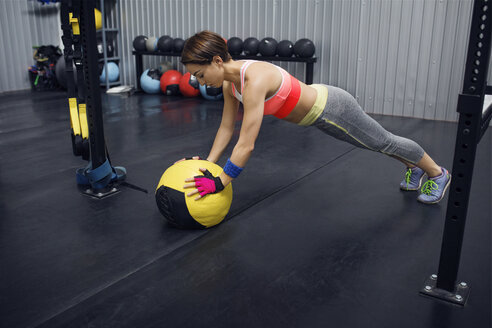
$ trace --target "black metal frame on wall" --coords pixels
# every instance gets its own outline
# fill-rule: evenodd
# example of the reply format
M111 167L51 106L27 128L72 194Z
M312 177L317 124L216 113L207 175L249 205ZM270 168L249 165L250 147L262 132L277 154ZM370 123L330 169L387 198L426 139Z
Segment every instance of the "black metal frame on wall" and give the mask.
M452 173L452 181L450 187L438 272L427 279L421 294L434 297L460 305L465 305L470 291L468 284L464 282L457 283L457 278L466 220L477 147L488 127L492 116L492 104L484 108L485 95L490 93L492 87L487 85L487 75L491 50L492 10L492 0L475 0L468 49L462 93L459 96L457 110L459 118Z

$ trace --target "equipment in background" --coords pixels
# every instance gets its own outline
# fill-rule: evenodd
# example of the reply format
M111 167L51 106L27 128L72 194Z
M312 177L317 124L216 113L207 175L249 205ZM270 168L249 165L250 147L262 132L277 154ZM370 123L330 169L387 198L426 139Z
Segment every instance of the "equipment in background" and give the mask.
M181 77L179 84L179 89L181 93L182 94L187 97L195 97L199 95L200 94L199 85L198 81L195 76L194 76L190 74L192 73L188 72Z
M174 65L170 62L166 61L160 63L159 68L158 68L161 74L165 73L166 71L174 69Z
M106 70L108 73L108 81L110 82L114 82L118 80L119 78L119 68L117 64L113 62L108 62L106 66L107 67L103 67L100 77L100 82L105 84L106 80Z
M283 57L291 57L294 53L294 45L291 41L287 40L283 40L279 42L277 46L277 52L278 56Z
M185 195L192 189L184 189L184 180L191 177L203 175L199 168L206 168L215 176L221 175L222 168L216 164L205 160L187 160L174 164L165 171L160 180L156 189L155 196L158 209L166 220L172 225L178 228L185 229L203 229L212 227L222 222L229 211L232 201L233 194L232 183L228 184L221 192L214 194L209 194L195 201L196 195L190 196Z
M277 45L277 41L270 37L268 37L261 40L258 47L258 50L262 56L275 56L276 52Z
M182 75L179 71L175 70L169 70L162 74L162 75L160 79L160 88L162 92L166 95L170 96L171 95L178 95L180 90L179 91L179 86Z
M156 69L148 69L146 70L145 70L140 78L140 82L141 86L144 91L145 92L151 94L156 94L160 92L160 83L161 73Z
M55 72L58 83L63 89L67 89L67 77L66 68L65 70L66 64L65 59L64 57L60 57L57 62L55 68ZM73 64L73 82L76 86L77 76L77 70L76 72L75 64Z
M140 35L136 37L133 42L133 47L138 51L146 51L146 45L147 37L143 35Z
M184 47L184 45L185 41L183 39L179 38L175 38L173 41L173 49L175 53L180 54L181 54Z
M294 52L297 57L306 58L312 57L313 56L315 52L315 48L314 44L311 40L307 39L304 38L297 41L294 46Z
M35 65L29 67L28 71L32 90L48 90L57 88L59 83L57 82L56 71L56 64L62 54L60 48L52 45L48 45L46 46L34 47L33 59L35 60Z
M253 37L248 37L243 43L243 50L245 54L245 55L252 56L256 56L258 53L258 49L260 41L257 38Z
M223 94L222 87L218 88L204 85L200 85L199 87L201 95L206 99L209 100L219 100L223 98Z
M106 54L108 58L113 57L114 55L114 40L108 36L106 39ZM98 57L103 59L104 55L103 42L102 37L98 37L97 42L97 47Z
M231 55L239 55L242 53L243 49L243 42L240 38L236 37L232 37L227 41L227 45L228 51Z
M62 0L60 8L60 18L63 34L62 39L64 46L64 55L65 69L68 98L68 106L70 115L72 146L74 155L89 161L86 166L76 170L76 181L86 195L98 198L103 198L118 192L116 185L125 183L126 171L123 167L112 167L104 138L104 132L101 97L99 87L98 56L96 30L98 24L97 11L95 11L95 0ZM74 63L78 74L75 80L71 63ZM115 72L108 64L107 71L108 77ZM96 12L95 18L92 13Z
M146 41L146 50L152 52L153 52L157 50L157 39L154 37L149 37Z
M162 52L172 52L173 50L174 45L173 40L170 36L166 35L159 37L157 44L158 50Z
M96 30L100 30L102 27L102 15L100 11L96 8L94 10L95 24Z

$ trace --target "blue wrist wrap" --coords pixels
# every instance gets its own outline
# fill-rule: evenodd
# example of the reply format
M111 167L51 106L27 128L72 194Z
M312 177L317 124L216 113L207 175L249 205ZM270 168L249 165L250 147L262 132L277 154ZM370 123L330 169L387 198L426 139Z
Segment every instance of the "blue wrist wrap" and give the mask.
M233 164L229 158L224 168L224 173L233 178L237 178L241 172L242 172L243 168L236 166L234 163Z

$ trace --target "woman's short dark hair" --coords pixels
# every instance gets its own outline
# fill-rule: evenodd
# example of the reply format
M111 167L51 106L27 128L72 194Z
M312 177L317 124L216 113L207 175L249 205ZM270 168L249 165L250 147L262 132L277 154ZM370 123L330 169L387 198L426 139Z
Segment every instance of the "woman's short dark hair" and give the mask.
M185 65L188 64L196 64L200 65L209 64L212 62L214 56L220 56L225 63L232 58L228 51L225 40L218 34L210 31L205 30L198 33L186 40L181 57L181 63Z

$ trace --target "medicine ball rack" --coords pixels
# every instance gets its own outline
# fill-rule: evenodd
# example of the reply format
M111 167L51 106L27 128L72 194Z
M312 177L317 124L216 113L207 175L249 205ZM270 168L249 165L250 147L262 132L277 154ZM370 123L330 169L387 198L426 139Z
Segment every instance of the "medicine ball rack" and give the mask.
M276 61L295 62L299 62L306 63L305 76L305 84L313 84L313 77L314 63L318 61L316 57L304 58L294 57L262 56L258 56L235 55L231 57L238 60L247 59L266 61ZM143 72L143 55L159 56L180 57L182 54L172 52L166 53L157 51L153 52L147 51L134 51L132 52L135 57L135 61L137 78L137 90L141 90L140 83L140 77Z
M438 272L429 277L420 291L421 295L432 297L459 305L464 306L469 295L470 289L469 285L465 282L456 283L469 201L477 145L487 130L492 117L492 101L485 101L485 95L491 93L492 87L487 85L487 75L491 52L492 10L492 3L487 0L475 0L473 12L462 93L459 95L457 109L459 119L452 171L452 181L449 188L449 194Z

